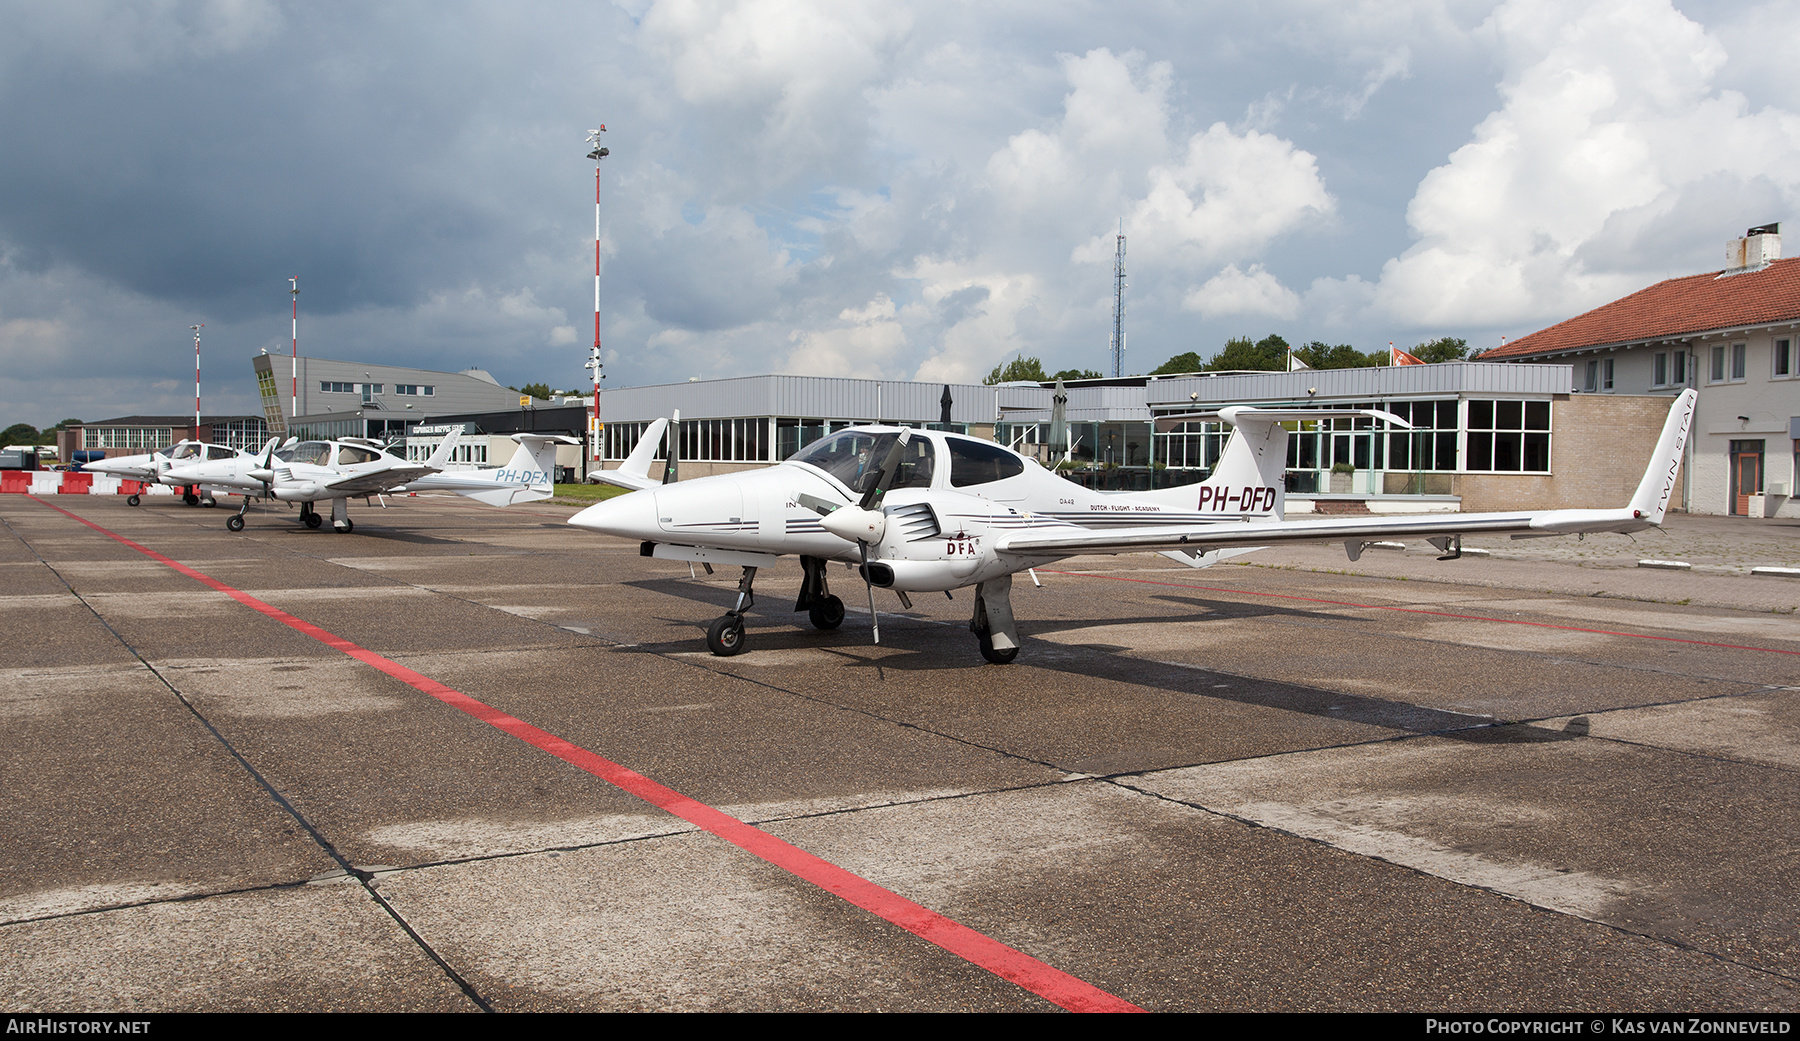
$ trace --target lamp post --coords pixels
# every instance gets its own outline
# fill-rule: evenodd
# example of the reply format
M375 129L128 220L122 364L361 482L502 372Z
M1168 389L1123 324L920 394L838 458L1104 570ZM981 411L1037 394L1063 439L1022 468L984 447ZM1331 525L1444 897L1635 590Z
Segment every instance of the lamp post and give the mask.
M297 277L291 277L292 317L292 358L291 365L292 379L290 415L290 424L298 416L297 401L297 302L298 298ZM288 432L284 429L284 435Z
M201 338L200 331L203 327L203 323L189 327L194 334L196 368L195 381L195 422L193 435L195 440L199 440L201 404L200 369L201 364L200 347Z
M606 129L603 124L588 133L587 140L592 148L586 157L595 161L594 315L594 341L586 367L592 370L594 399L590 438L590 454L592 463L599 463L601 458L600 382L604 377L602 371L600 322L601 226L600 197L600 161L609 154L609 149L600 145L600 136Z

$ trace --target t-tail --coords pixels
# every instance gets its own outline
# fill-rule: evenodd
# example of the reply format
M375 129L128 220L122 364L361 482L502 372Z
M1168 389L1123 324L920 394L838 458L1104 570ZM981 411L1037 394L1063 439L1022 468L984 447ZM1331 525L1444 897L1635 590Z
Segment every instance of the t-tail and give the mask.
M480 471L480 476L505 486L489 491L463 492L468 497L492 506L505 506L550 498L554 493L554 480L556 451L559 444L579 443L566 436L522 433L512 435L519 446L510 461L500 468Z
M1331 409L1309 408L1272 409L1238 406L1208 412L1160 418L1159 427L1174 423L1203 421L1224 422L1233 428L1216 467L1204 482L1134 496L1183 509L1191 509L1223 519L1282 520L1285 512L1285 478L1290 434L1284 423L1367 416L1405 428L1411 425L1393 413L1370 409Z

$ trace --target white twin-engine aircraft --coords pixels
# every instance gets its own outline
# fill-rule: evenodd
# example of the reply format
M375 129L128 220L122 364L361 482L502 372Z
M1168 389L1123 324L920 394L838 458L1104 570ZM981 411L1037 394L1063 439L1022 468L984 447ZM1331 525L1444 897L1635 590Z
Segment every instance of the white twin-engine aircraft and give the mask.
M737 654L745 645L743 614L752 604L755 573L786 555L799 555L805 574L795 611L807 610L814 627L834 630L844 618L844 605L827 587L826 563L833 560L855 563L868 588L877 643L872 587L892 588L909 608L908 593L974 588L972 629L988 662L1010 663L1020 647L1009 596L1013 574L1076 554L1156 551L1194 566L1281 542L1342 542L1353 561L1367 543L1390 537L1422 537L1450 559L1460 556L1463 535L1510 533L1516 538L1595 532L1633 532L1662 523L1694 412L1696 393L1688 389L1676 399L1631 503L1621 508L1340 518L1292 522L1283 520L1287 422L1370 415L1405 428L1402 419L1381 411L1235 407L1178 419L1218 419L1234 427L1214 474L1200 484L1139 493L1091 492L996 444L955 434L884 427L848 428L814 443L771 469L659 485L647 470L668 421L653 422L621 468L597 476L636 491L587 508L570 523L642 542L643 555L744 568L735 607L711 625L706 642L715 655Z
M450 491L496 506L546 499L553 494L554 455L557 443L579 443L563 435L515 434L519 447L511 461L503 467L454 473L441 473L458 442L459 434L453 431L423 463L404 460L385 451L379 442L357 438L334 441L290 441L278 450L273 438L260 454L170 468L163 477L218 493L244 495L243 506L226 521L230 531L242 531L251 497L268 498L301 504L300 520L307 528L320 528L324 520L313 504L330 500L333 530L344 534L355 530L347 510L347 499L393 492Z

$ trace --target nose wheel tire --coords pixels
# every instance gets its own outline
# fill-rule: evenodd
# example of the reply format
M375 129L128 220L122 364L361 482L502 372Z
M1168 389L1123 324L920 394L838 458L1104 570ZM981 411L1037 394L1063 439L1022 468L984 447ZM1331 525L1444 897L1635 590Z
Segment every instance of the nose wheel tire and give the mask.
M745 647L745 631L741 617L730 615L719 617L709 628L707 634L707 645L712 654L719 656L732 656L742 652Z
M809 609L809 617L812 625L819 630L834 630L840 627L845 617L845 608L841 599L834 595L829 595L816 601Z
M238 532L243 530L245 526L244 518L240 516L234 515L227 519L227 529L233 532Z
M1002 650L994 648L990 633L981 633L978 637L982 656L987 662L995 664L1009 664L1016 658L1019 652L1018 647Z
M137 507L141 505L141 497L137 494L132 494L127 497L127 504L132 507Z
M320 527L322 523L322 516L316 512L308 512L303 518L303 522L306 527L310 529L316 529Z

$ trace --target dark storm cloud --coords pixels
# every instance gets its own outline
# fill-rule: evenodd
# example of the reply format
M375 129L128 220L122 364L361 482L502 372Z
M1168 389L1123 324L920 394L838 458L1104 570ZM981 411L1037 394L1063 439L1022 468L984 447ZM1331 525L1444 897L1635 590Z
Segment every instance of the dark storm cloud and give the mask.
M322 356L492 371L504 382L576 385L591 332L594 176L582 135L604 121L613 153L602 168L603 332L619 379L642 382L780 368L942 379L977 377L1017 350L1055 367L1102 367L1110 322L1112 235L1122 219L1130 233L1129 358L1137 369L1247 333L1376 345L1412 335L1514 336L1714 252L1724 237L1796 199L1795 88L1725 56L1796 21L1779 5L1703 8L1705 26L1660 0L1602 0L1575 8L1528 0L1343 5L1299 0L1250 8L967 5L806 0L629 0L621 5L285 4L255 0L166 0L155 3L0 4L0 361L20 374L0 397L0 408L42 424L74 412L179 411L192 374L187 325L206 321L211 395L253 404L248 357L288 346L288 276L301 277L302 350Z

